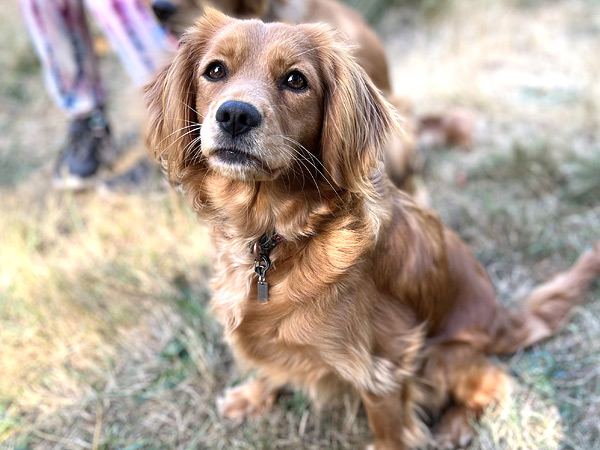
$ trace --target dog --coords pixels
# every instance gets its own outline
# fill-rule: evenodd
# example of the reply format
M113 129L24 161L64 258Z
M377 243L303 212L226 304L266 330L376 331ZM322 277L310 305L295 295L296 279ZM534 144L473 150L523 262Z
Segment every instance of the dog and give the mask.
M600 244L581 256L572 267L533 291L521 310L508 310L496 302L490 278L468 248L433 212L423 209L392 185L382 168L382 149L388 136L397 126L394 111L348 50L348 46L340 35L324 24L292 25L231 18L211 9L183 38L176 57L145 90L150 117L148 145L174 185L178 187L194 212L209 224L216 251L211 305L238 362L258 374L252 380L227 391L218 406L225 418L242 418L267 412L282 385L294 385L321 402L336 395L339 389L357 391L365 407L376 450L418 448L434 441L444 449L467 445L473 436L472 422L501 394L508 382L504 371L488 362L487 355L509 354L551 336L564 324L573 305L582 302L586 290L600 271ZM433 437L427 421L435 422Z
M239 18L258 18L267 22L282 22L295 24L324 22L341 31L353 45L350 50L374 83L386 96L402 116L403 129L390 140L384 153L386 161L384 167L390 178L396 186L409 193L420 205L429 206L429 195L423 180L423 158L417 147L418 140L417 133L421 126L414 114L412 104L408 98L398 95L393 95L387 59L383 44L372 29L358 13L341 2L332 0L155 0L152 3L153 10L160 21L176 34L181 34L198 19L206 7L214 7L227 15ZM436 133L443 138L445 131L438 127L442 132ZM444 114L436 116L443 120Z

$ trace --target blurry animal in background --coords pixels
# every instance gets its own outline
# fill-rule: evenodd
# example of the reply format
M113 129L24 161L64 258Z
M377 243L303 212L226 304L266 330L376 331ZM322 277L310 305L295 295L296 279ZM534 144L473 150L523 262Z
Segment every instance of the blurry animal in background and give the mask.
M423 147L431 148L447 146L451 146L465 150L470 150L473 145L473 138L475 130L475 118L472 112L466 109L454 108L437 115L433 114L419 117L418 133L420 142Z
M396 126L394 111L353 58L342 38L324 24L293 25L236 20L212 11L183 36L176 58L146 90L150 117L148 144L197 215L208 222L216 249L213 310L225 327L225 336L240 364L258 371L255 379L227 391L219 403L220 413L229 418L242 418L268 411L280 387L288 383L306 390L315 401L326 402L343 389L358 392L364 404L377 450L395 450L424 446L430 439L426 421L434 422L437 445L445 449L466 445L473 436L472 421L503 393L508 381L504 371L488 362L487 355L512 353L552 335L563 326L571 308L583 300L586 289L600 271L600 246L580 257L573 267L533 291L520 311L507 310L496 302L490 278L465 244L430 211L422 209L390 183L381 169L383 143Z
M392 89L389 74L388 64L383 44L361 15L341 2L332 0L153 0L152 6L158 18L177 34L181 34L200 17L206 7L213 7L231 16L239 18L258 18L266 22L284 22L294 24L324 22L341 31L352 45L349 50L366 72L377 87L385 94L401 115L403 129L392 134L384 152L386 161L385 169L396 186L412 195L415 200L425 206L429 204L429 196L422 179L423 159L417 149L417 134L419 127L415 120L411 102L405 97L391 94Z

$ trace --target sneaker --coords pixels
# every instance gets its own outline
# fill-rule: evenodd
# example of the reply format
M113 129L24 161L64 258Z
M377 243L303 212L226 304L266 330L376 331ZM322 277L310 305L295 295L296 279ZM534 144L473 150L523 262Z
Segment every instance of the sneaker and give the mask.
M59 157L54 174L54 186L58 189L81 189L93 186L93 180L95 175L103 162L103 153L107 152L112 145L109 127L102 111L98 110L87 117L74 120L69 126L69 142Z

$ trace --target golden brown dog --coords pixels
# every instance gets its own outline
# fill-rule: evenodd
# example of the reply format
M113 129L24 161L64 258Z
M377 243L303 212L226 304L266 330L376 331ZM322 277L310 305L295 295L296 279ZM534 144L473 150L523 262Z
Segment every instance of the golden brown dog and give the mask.
M438 445L463 446L472 436L470 420L477 417L503 388L507 376L487 360L486 355L513 352L551 335L561 327L571 307L582 300L585 290L600 271L600 247L582 256L572 268L534 291L521 311L508 311L496 302L490 279L464 243L432 213L419 208L407 196L392 186L381 170L381 147L396 124L392 110L334 32L323 25L291 25L235 20L213 11L186 34L174 60L146 90L151 117L149 144L195 212L209 223L217 252L212 307L224 325L226 338L241 365L257 369L257 378L227 392L219 405L225 417L238 418L267 411L281 385L292 384L322 400L340 386L358 391L365 406L377 450L415 448L429 441L421 409L436 419Z
M321 22L329 24L345 35L349 42L353 44L350 50L374 83L387 97L402 116L403 130L392 137L386 147L384 153L386 161L384 167L390 178L396 186L412 195L417 202L425 206L429 203L428 194L421 177L423 165L422 158L417 149L417 132L420 127L415 120L411 103L407 98L391 94L391 85L387 60L383 44L375 33L358 13L342 3L334 0L156 0L151 3L156 13L168 27L178 34L182 33L200 17L207 6L212 6L228 15L239 18L258 18L266 22L284 22L292 24ZM443 135L439 131L436 136Z

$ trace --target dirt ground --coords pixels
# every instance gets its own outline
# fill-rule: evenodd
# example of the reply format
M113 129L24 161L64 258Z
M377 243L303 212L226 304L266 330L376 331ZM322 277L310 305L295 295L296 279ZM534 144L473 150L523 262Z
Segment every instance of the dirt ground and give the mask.
M240 379L208 308L212 250L205 232L182 202L155 176L148 184L122 192L59 193L50 189L50 173L65 138L66 119L52 104L42 84L38 64L14 3L0 8L0 97L0 449L358 449L369 443L370 433L361 407L349 399L331 411L315 412L301 393L285 392L269 415L243 424L225 422L216 414L215 401L220 392ZM396 92L411 97L418 115L456 107L469 108L477 117L473 150L441 149L427 152L426 180L436 212L467 241L492 276L501 302L514 305L538 282L566 267L600 235L600 3L592 0L464 0L424 1L420 8L400 7L388 9L376 26L388 49ZM510 374L514 385L507 400L487 411L471 449L596 449L600 440L600 288L597 284L563 331L549 341L514 356L497 360ZM124 146L120 169L145 152L139 137L143 132L144 109L140 90L132 87L112 51L101 57L115 135Z

